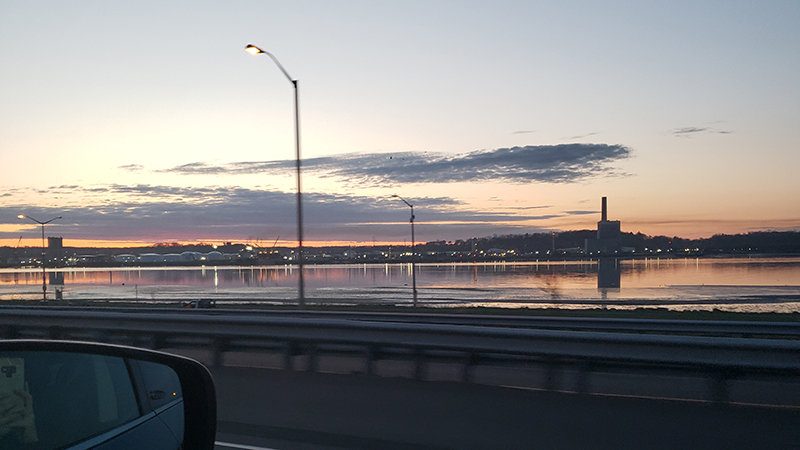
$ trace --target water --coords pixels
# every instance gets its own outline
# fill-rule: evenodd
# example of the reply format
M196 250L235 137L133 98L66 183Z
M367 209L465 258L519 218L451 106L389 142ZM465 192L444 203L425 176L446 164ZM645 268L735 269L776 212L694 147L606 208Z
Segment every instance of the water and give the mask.
M800 312L800 258L688 258L684 259L661 259L558 262L419 264L417 279L420 302L433 306L476 306L584 308L601 306L619 308L651 307L758 312ZM215 299L220 303L289 303L297 301L297 271L293 266L114 268L75 268L48 270L48 298L54 298L54 289L61 289L65 300L80 301L94 300L160 302L204 298ZM412 299L410 264L359 264L355 265L309 265L306 272L306 295L308 303L410 305ZM34 269L1 269L0 274L0 300L36 300L41 298L42 271Z

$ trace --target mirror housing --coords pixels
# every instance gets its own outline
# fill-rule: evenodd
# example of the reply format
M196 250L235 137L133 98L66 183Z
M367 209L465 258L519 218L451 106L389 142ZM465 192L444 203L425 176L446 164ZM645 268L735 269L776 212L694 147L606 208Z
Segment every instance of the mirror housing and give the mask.
M155 351L117 345L67 341L23 340L0 340L0 364L5 370L0 376L7 387L0 383L0 388L7 390L4 397L19 391L24 382L24 396L33 397L33 409L47 407L47 398L32 396L28 392L28 378L35 374L25 374L24 363L14 355L37 355L39 359L51 357L96 360L103 358L120 362L122 373L128 375L129 389L148 392L138 392L139 404L148 403L144 407L150 418L162 412L158 405L165 403L162 399L165 395L176 396L173 405L178 404L182 392L183 418L183 431L182 442L177 438L181 449L213 450L216 433L216 397L213 379L207 368L200 363L188 358ZM168 373L167 379L160 380L167 385L174 384L176 374L181 386L173 389L149 391L141 388L142 373L147 371L162 368L161 374ZM113 448L113 445L107 446L116 435L106 432L83 441L75 448ZM105 375L97 378L104 381L105 391L113 390L107 370ZM180 410L176 416L172 413L168 413L178 418L175 423L180 423ZM54 385L55 376L49 376L50 384ZM133 426L123 427L123 432L128 432ZM55 386L50 389L58 394L59 388ZM148 418L142 415L135 422ZM2 360L5 354L13 357ZM115 406L119 401L112 399ZM37 405L37 401L46 403Z

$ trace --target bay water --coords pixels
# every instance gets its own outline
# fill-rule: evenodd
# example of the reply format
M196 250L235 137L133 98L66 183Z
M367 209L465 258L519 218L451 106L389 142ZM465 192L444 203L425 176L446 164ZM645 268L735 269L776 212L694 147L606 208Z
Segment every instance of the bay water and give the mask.
M618 308L655 307L684 310L705 310L716 309L747 312L800 312L800 257L767 258L763 257L737 258L682 258L610 259L599 261L543 261L525 262L416 264L419 301L424 305L441 307L464 306L589 308L601 307ZM166 303L210 298L221 304L290 304L297 301L297 267L289 265L274 266L129 267L117 268L63 268L47 270L48 298L53 299L59 289L64 301L80 303L103 301L115 302ZM333 305L366 304L410 305L412 300L411 264L341 264L337 265L307 265L305 271L307 303ZM42 296L42 269L25 269L0 269L0 300L40 300Z

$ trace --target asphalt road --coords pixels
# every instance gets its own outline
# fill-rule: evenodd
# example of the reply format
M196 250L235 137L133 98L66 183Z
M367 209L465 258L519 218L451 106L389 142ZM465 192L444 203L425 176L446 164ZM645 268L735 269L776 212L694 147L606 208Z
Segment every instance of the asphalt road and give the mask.
M419 381L403 378L300 372L244 367L223 367L212 370L218 393L218 441L239 445L235 447L218 445L219 449L267 448L281 450L370 449L578 449L800 449L800 408L718 405L702 402L661 400L613 396L583 395L441 381Z

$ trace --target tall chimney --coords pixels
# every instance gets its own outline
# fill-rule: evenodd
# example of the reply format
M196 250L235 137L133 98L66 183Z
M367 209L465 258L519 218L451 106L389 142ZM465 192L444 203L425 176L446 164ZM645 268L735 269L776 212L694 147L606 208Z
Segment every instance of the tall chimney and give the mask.
M602 197L602 206L601 221L605 222L606 220L607 222L607 197Z

